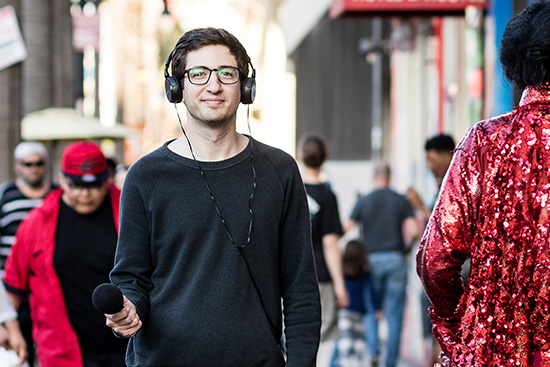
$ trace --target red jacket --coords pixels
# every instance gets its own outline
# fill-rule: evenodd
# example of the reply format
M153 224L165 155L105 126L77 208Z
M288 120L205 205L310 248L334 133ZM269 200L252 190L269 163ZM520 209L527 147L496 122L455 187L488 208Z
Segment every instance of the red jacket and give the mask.
M33 325L33 335L37 348L38 359L42 367L82 367L82 357L79 342L69 320L60 284L53 265L54 243L60 202L62 193L62 189L56 189L45 198L42 205L32 210L27 217L21 224L16 235L16 240L6 264L4 279L7 289L13 293L19 295L29 294L29 300ZM113 185L109 185L109 189L115 224L118 232L120 191Z

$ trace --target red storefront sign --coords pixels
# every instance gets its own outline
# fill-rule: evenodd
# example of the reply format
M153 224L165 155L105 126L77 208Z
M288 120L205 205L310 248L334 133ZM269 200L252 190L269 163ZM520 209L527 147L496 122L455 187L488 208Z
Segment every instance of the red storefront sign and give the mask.
M332 0L330 15L333 18L349 15L379 15L383 13L390 15L397 13L412 15L415 13L427 13L433 15L441 15L458 14L463 13L468 6L474 6L485 9L488 5L488 0Z

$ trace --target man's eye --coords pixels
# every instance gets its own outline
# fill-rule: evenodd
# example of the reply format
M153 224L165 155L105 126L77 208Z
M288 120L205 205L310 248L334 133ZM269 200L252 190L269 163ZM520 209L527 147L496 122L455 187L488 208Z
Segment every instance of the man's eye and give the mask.
M205 75L205 72L202 70L193 70L195 71L191 71L191 76L194 77L200 77Z
M223 77L234 77L237 72L236 69L221 69L219 72L220 76Z

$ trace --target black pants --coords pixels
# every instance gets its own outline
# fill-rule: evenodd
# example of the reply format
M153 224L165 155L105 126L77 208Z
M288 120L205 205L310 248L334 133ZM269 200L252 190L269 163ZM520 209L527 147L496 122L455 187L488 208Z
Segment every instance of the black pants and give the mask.
M125 360L125 351L121 352L103 353L101 354L93 353L83 353L83 367L126 367Z
M32 322L29 303L23 300L20 305L18 312L18 320L21 332L24 338L27 345L28 353L28 358L27 360L30 367L34 366L35 356L35 348L32 335Z

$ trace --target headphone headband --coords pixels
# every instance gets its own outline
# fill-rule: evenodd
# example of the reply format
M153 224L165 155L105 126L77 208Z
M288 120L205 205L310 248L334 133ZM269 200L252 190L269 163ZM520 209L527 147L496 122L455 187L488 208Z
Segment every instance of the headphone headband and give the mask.
M175 50L172 50L169 55L165 63L164 72L165 79L166 78L170 77L170 75L168 71L169 66L172 59L172 55L174 51Z

